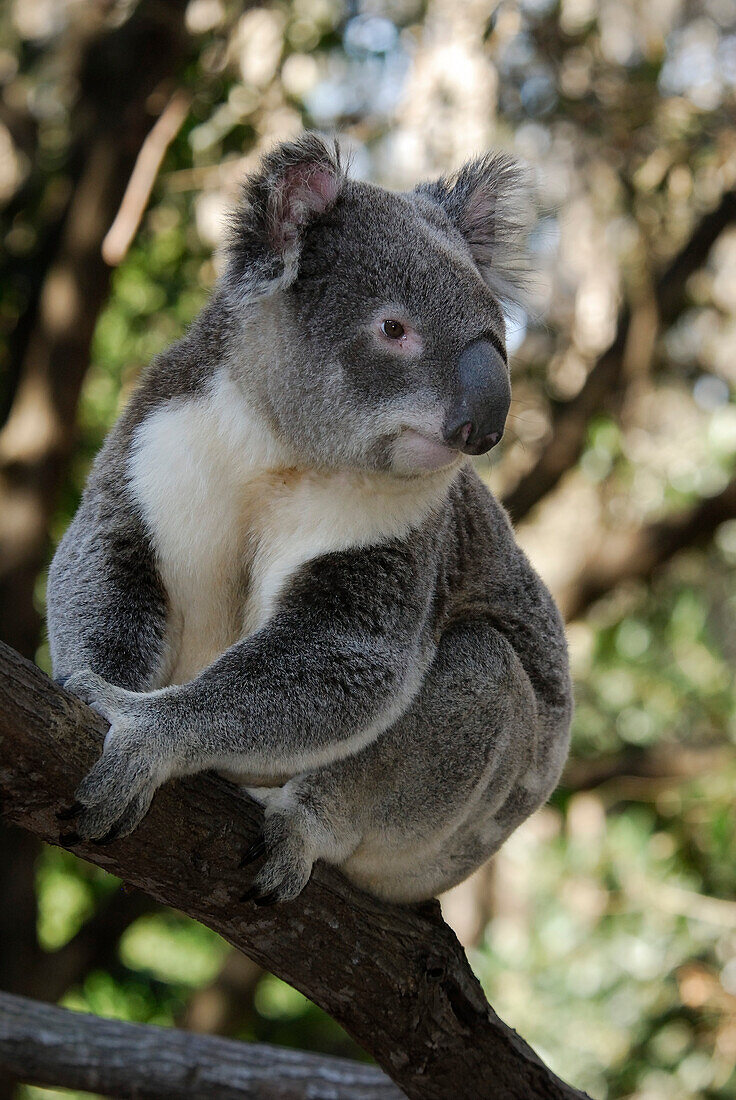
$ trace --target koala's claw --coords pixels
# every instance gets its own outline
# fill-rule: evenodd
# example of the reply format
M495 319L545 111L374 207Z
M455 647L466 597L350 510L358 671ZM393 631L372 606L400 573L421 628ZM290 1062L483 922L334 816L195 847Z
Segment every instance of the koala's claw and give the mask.
M239 867L244 868L258 861L262 856L266 854L267 848L266 841L262 835L257 840L248 847L243 854L239 862Z
M255 901L256 898L260 896L259 890L257 886L251 885L240 895L239 900L243 902Z
M59 822L73 821L84 808L81 802L75 801L74 803L58 812L55 816Z
M257 887L253 885L244 892L240 898L240 902L247 902L252 901L255 905L263 907L271 905L282 899L276 889L263 892Z
M254 904L260 907L264 907L272 905L281 900L285 900L280 897L278 890L273 890L253 897Z
M91 840L91 843L98 847L105 846L120 838L121 834L119 826L113 826L107 833L101 837Z
M266 856L265 860L250 886L241 896L240 900L262 906L295 899L310 879L313 863L302 835L287 818L279 814L267 816L263 835L248 848L241 859L241 866L246 866Z
M127 754L115 745L107 750L80 786L77 793L84 806L78 820L77 830L85 839L100 844L106 844L131 834L147 812L157 786L150 769L137 754Z
M105 832L100 822L107 819L100 816L100 808L86 807L80 801L61 813L68 815L61 820L69 820L77 817L77 828L60 834L58 840L60 847L71 848L86 841L99 847L107 845L132 833L145 815L150 805L154 791L144 791L132 800L125 810Z

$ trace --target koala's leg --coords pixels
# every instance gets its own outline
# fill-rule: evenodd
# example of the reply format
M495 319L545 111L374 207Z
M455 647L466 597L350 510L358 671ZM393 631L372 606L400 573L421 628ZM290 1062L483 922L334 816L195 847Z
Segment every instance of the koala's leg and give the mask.
M54 677L64 685L75 672L90 671L121 687L144 692L157 682L165 654L167 597L155 563L153 550L142 522L123 495L125 491L121 475L110 474L110 483L103 488L91 484L76 516L62 540L50 568L47 592L47 616Z
M531 684L509 642L491 625L481 621L456 625L444 635L421 691L398 722L363 750L323 768L292 779L278 792L254 792L266 805L264 843L252 854L266 857L247 896L269 900L293 897L301 890L317 857L337 864L358 885L390 900L415 901L434 896L465 878L492 854L513 828L541 803L557 780L567 742L565 728L552 729L541 712Z
M262 836L243 856L240 866L247 867L263 860L241 900L252 900L261 905L295 898L309 881L315 860L323 859L335 864L343 863L360 841L360 833L350 813L350 806L342 805L331 785L328 790L319 778L332 769L327 768L315 773L308 773L290 780L283 788L249 789L251 794L264 805L265 817Z

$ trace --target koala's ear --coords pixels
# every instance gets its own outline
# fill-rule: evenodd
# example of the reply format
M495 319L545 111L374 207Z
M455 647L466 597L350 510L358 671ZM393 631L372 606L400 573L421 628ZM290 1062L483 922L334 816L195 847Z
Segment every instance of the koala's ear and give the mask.
M530 182L527 172L506 154L489 154L464 165L454 176L419 185L415 191L441 206L455 227L463 236L486 284L500 300L518 302L527 286L528 269L526 256L525 239L533 219Z
M345 180L337 142L329 144L316 134L308 133L294 141L281 144L263 158L258 171L245 180L240 203L232 219L226 251L228 259L227 280L230 288L241 300L264 296L279 288L289 286L297 276L299 253L304 231L314 220L333 206L339 197Z

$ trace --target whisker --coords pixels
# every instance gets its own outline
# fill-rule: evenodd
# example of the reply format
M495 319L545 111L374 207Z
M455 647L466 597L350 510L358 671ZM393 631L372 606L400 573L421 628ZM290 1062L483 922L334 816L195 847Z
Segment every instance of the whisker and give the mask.
M526 454L526 447L522 439L518 435L518 434L511 429L507 429L505 434L510 435L513 441L517 442L521 447L523 452Z

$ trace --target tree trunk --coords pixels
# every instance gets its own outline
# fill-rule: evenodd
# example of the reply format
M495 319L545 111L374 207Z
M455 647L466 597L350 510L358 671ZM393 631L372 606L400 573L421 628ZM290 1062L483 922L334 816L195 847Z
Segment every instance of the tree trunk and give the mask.
M40 621L33 603L33 589L46 554L49 521L74 440L77 402L89 361L90 347L98 315L109 290L110 269L102 257L101 244L118 210L139 151L152 122L146 105L151 92L164 80L174 78L185 56L184 0L142 0L126 23L88 41L76 68L80 89L72 120L74 134L71 153L75 190L59 232L58 248L48 258L48 265L23 326L30 335L18 345L23 349L23 361L10 371L18 380L13 402L0 436L0 637L29 657L37 646Z

